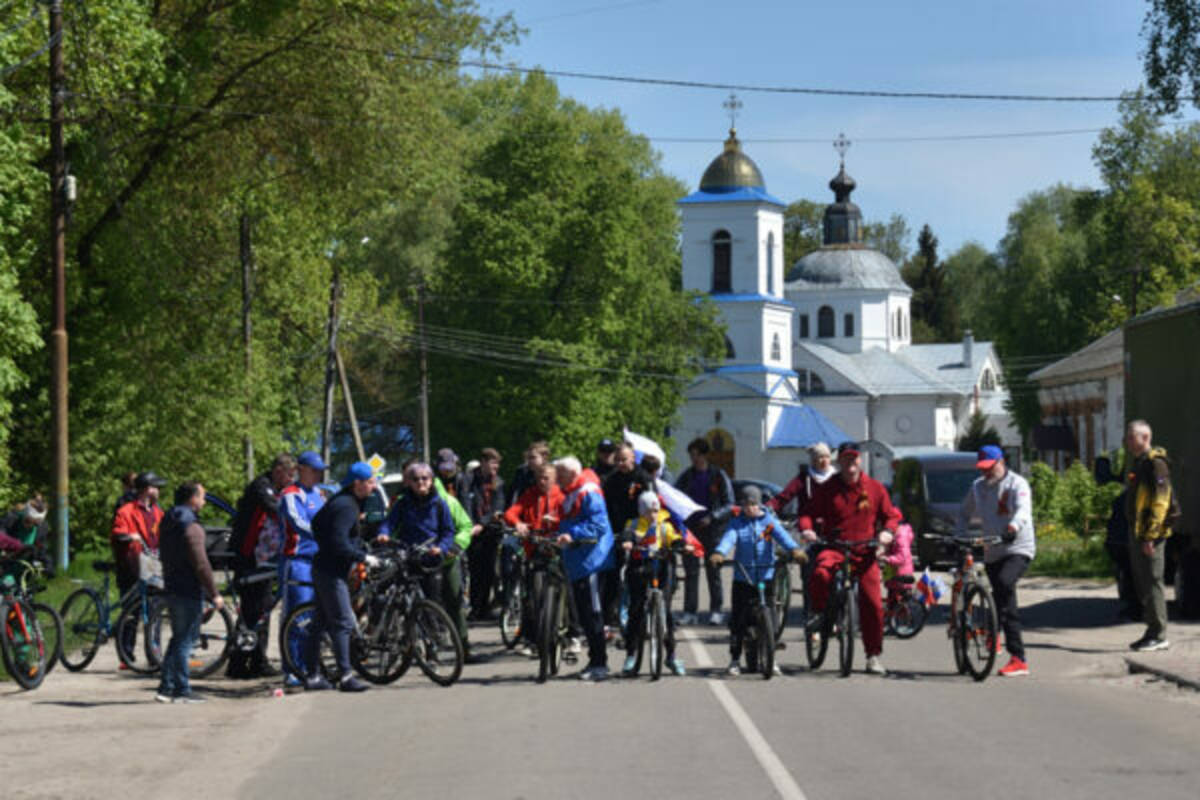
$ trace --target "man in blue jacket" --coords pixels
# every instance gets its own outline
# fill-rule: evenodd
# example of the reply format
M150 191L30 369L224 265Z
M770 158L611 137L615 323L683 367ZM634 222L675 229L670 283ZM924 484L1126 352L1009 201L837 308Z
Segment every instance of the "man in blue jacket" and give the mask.
M284 533L284 542L279 564L279 584L283 599L282 620L286 618L292 609L315 598L312 586L312 562L318 548L312 532L312 520L326 501L318 486L327 467L316 451L302 452L297 459L298 479L280 493L279 513ZM302 663L304 642L297 640L287 644L293 650L293 663ZM303 683L298 676L287 674L284 685L289 689L299 688Z
M316 605L313 624L307 646L305 689L318 690L333 688L320 672L320 647L323 633L328 632L331 638L338 671L338 687L341 691L356 692L367 690L367 686L353 675L349 656L350 638L356 623L347 582L348 573L355 565L364 560L371 564L375 558L367 555L354 539L364 501L376 488L376 477L371 467L363 461L351 464L340 491L314 516L311 527L317 550L313 560L312 574Z
M743 490L743 504L740 513L733 516L710 560L716 567L729 558L736 562L731 600L731 614L729 619L731 660L727 673L732 676L740 675L740 661L750 613L758 600L757 581L768 583L773 579L776 543L790 553L795 560L803 562L805 555L774 515L762 505L761 490L751 484ZM753 648L747 652L747 668L757 670Z
M614 539L599 481L592 469L584 470L577 458L569 456L555 461L556 479L565 496L561 509L558 542L564 547L563 561L567 577L571 584L580 623L588 640L589 662L579 677L587 681L602 681L608 677L601 590L603 573L614 568Z

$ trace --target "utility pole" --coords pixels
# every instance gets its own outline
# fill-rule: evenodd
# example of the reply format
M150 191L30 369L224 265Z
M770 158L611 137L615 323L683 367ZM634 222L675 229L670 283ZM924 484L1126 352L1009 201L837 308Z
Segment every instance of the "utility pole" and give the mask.
M336 260L334 260L329 306L327 366L326 372L322 440L322 459L326 464L330 464L333 422L336 367L337 355L338 301L340 290L340 271Z
M423 278L418 288L418 311L420 390L420 421L422 433L422 445L423 459L426 463L430 463L430 445L429 422L428 393L428 373L424 318L425 286Z
M51 218L50 223L53 284L52 371L52 413L54 528L56 561L59 569L66 569L69 561L69 450L68 427L68 340L66 327L65 286L67 180L63 132L65 74L62 45L62 0L52 0L49 11L50 57L50 119L49 138L51 161Z
M251 311L253 284L253 268L251 237L251 222L249 214L243 211L240 219L239 246L242 274L242 330L244 353L245 399L245 413L246 417L243 444L245 466L247 481L252 481L255 476L254 449L251 435L252 403L252 326Z
M340 349L335 349L335 361L343 397L346 406L356 450L360 461L367 461L358 425L355 408L346 373L344 362L340 354Z

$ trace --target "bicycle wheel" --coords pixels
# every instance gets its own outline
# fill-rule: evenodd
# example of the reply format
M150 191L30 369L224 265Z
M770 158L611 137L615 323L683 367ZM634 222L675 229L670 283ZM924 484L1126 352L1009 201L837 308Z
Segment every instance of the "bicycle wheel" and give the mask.
M801 595L801 613L802 627L805 643L806 656L810 669L815 670L822 666L827 652L829 637L829 626L825 625L823 616L812 611L806 586Z
M0 630L0 656L9 675L24 689L31 690L39 687L45 677L47 655L46 644L33 606L24 600L16 600L5 604L0 604L0 618L4 626Z
M305 661L306 655L304 644L308 643L312 628L315 624L316 607L314 602L305 602L293 608L280 628L280 649L285 671L302 679L309 676ZM319 654L319 668L322 674L328 681L335 682L340 676L334 656L330 637L325 633L322 638Z
M445 610L431 601L422 599L414 605L408 620L409 641L413 659L429 679L442 686L450 686L461 676L465 656L463 645L453 622Z
M775 631L777 623L772 617L774 612L771 606L760 606L757 611L755 624L758 630L756 645L758 649L757 661L759 670L764 679L768 680L774 675L775 659Z
M900 600L890 608L887 617L887 629L899 639L909 639L918 634L924 626L927 615L926 605L919 598L910 595Z
M847 677L851 674L853 663L858 615L856 592L853 586L846 588L839 604L837 619L837 635L839 647L839 672L842 677Z
M234 632L235 623L227 607L218 612L214 606L205 602L202 611L199 629L189 660L189 671L192 678L204 678L210 676L222 667L228 658L235 639ZM161 665L171 638L174 634L170 622L169 607L165 600L157 599L151 605L151 619L146 623L144 645L148 662Z
M779 565L776 569L772 580L771 599L774 623L773 636L774 641L779 641L787 622L787 617L791 604L792 588L791 571L787 563Z
M524 601L522 583L519 579L513 581L507 593L507 600L501 610L499 618L499 625L502 641L506 649L511 650L519 643L521 636L521 629L522 609Z
M661 676L665 658L666 632L666 613L661 592L656 591L651 594L646 612L645 626L648 634L642 640L648 639L649 653L649 669L651 680L656 682Z
M147 644L143 635L143 646L148 655L139 660L136 655L136 643L138 627L142 627L142 605L140 601L135 605L122 609L117 621L114 632L115 645L120 662L130 670L138 674L151 674L159 669L160 661L151 661L150 656L158 653L159 648ZM150 613L153 620L156 600L151 599L147 600L151 603Z
M546 681L548 677L556 672L561 644L558 634L559 622L558 618L561 601L559 597L559 588L551 582L545 587L543 601L539 616L538 633L539 664L537 682L541 683Z
M64 628L64 635L60 657L63 664L70 671L81 671L91 663L105 639L105 635L102 624L102 603L99 594L90 588L81 588L72 593L62 605L60 614Z
M994 664L996 656L995 647L998 626L995 606L990 592L983 586L975 584L968 587L965 593L959 635L966 670L977 682L986 679Z
M371 631L361 638L360 646L352 648L352 663L355 670L367 680L376 684L389 684L399 679L408 669L412 660L413 651L406 633L406 617L400 608L390 605L383 613L377 630Z
M56 663L61 659L63 642L64 626L59 613L49 605L35 601L32 605L36 613L39 625L45 640L46 658L45 671L47 675L52 671Z

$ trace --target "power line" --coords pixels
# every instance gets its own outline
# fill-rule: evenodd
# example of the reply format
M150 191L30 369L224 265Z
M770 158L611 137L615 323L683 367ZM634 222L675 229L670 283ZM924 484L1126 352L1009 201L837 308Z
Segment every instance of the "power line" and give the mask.
M29 14L4 30L0 30L0 38L6 37L21 30L32 22L38 17L40 9L36 2L32 6Z
M44 54L60 40L62 36L61 31L50 38L44 45L21 61L11 66L0 68L0 78L6 77L25 66Z

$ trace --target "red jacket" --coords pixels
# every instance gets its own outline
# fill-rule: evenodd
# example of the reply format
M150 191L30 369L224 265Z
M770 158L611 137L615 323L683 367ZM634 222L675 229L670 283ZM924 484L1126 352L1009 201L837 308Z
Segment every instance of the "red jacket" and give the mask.
M156 503L147 510L135 500L122 505L116 512L110 538L113 554L119 570L126 574L137 575L139 571L138 555L144 550L159 550L158 528L163 516L163 511ZM117 535L128 535L133 537L133 541L117 541Z
M516 526L519 522L527 525L532 529L542 531L547 534L557 529L557 522L548 525L542 520L545 515L560 517L564 494L557 485L552 485L549 494L542 494L536 485L524 490L513 504L504 512L504 519L510 526ZM534 553L532 544L525 542L526 555L530 556Z
M901 518L900 512L893 506L889 495L881 483L863 474L856 484L848 484L840 474L831 478L817 488L798 523L799 530L816 530L814 523L822 524L821 534L826 538L834 538L833 531L840 530L838 538L844 541L864 541L874 537L880 526L894 533Z

